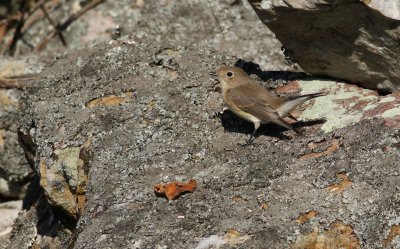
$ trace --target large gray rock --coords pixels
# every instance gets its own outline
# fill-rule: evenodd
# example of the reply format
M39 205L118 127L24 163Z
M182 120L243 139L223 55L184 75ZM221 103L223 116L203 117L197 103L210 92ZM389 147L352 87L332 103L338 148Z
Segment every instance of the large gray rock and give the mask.
M396 0L379 1L375 0L301 0L281 0L277 1L265 0L249 0L249 1L259 17L283 44L286 49L286 54L299 64L303 70L311 74L326 76L347 80L366 87L383 91L400 91L400 46L400 2Z
M302 248L380 248L384 245L400 246L399 241L393 234L400 218L397 208L400 201L398 190L399 174L399 133L382 118L353 119L350 123L342 122L335 126L332 115L327 120L333 124L326 129L318 122L304 124L300 134L271 125L263 126L255 143L250 146L242 146L252 130L252 125L235 117L228 111L222 112L221 94L214 91L214 82L207 74L222 64L235 64L236 58L217 53L207 48L195 45L188 48L126 40L63 54L43 72L40 82L27 90L22 108L21 131L28 154L34 146L36 152L30 155L38 177L26 198L32 199L21 214L13 231L10 248L19 248L23 245L66 248ZM337 88L331 83L319 80L312 82L291 82L294 86L307 91L332 87L324 103L333 102L348 107L373 109L390 102L391 113L399 117L398 109L393 109L393 101L399 101L400 95L382 97L344 84ZM152 188L155 184L176 180L180 181L194 179L199 183L195 191L170 202L155 195ZM315 101L299 109L315 109ZM313 117L309 112L306 117L321 118L316 111ZM352 115L351 111L343 111L342 115Z

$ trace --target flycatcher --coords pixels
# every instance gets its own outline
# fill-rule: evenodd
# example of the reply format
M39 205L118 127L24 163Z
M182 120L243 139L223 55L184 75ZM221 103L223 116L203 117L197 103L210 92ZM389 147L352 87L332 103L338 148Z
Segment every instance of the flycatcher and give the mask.
M308 100L324 95L324 93L316 93L299 96L277 97L270 93L262 86L254 82L245 71L238 67L224 66L218 69L217 74L222 90L223 98L228 108L238 116L254 124L254 130L247 142L247 143L251 143L255 136L257 130L260 126L260 124L270 123L274 123L288 129L293 129L291 125L282 118L289 116L291 111Z

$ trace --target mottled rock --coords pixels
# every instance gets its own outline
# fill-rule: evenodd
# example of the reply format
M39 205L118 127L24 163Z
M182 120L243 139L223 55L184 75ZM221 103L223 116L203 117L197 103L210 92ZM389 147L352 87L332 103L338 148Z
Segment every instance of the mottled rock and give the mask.
M358 0L343 1L329 0L290 0L284 1L248 0L259 17L284 45L286 54L300 65L303 70L314 75L328 76L353 82L367 88L377 89L381 91L400 91L400 68L399 64L400 58L400 49L398 45L400 41L400 4L398 0L377 1L366 0L362 1Z
M52 155L50 162L46 165L46 159L40 160L39 165L40 184L52 205L63 209L67 214L76 218L84 208L85 202L85 197L87 181L87 173L83 168L87 159L83 155L90 144L90 140L80 147L73 147L73 146L62 149L55 149Z
M0 248L5 248L4 246L8 244L9 242L9 236L11 232L14 221L18 216L18 213L21 209L22 205L22 201L8 201L10 202L5 202L0 204L0 212L1 216L0 223Z
M282 87L277 87L276 92L288 94L299 92L302 94L306 94L318 92L324 92L328 94L318 98L303 106L303 112L298 115L299 120L310 121L323 117L325 121L321 128L325 132L330 132L336 129L345 127L358 122L364 119L378 117L385 120L385 125L395 128L400 128L400 93L393 93L385 96L381 96L375 91L361 88L354 85L334 81L319 79L312 80L299 80L293 81Z
M221 94L215 91L215 81L209 78L208 73L224 63L233 65L238 58L221 54L201 46L179 47L141 42L126 38L107 45L100 45L63 54L44 71L39 82L28 89L23 102L20 134L35 150L32 160L45 196L31 191L26 197L41 196L44 205L36 205L39 216L18 223L14 228L13 241L29 240L40 246L50 245L66 248L205 248L212 246L223 248L288 248L324 240L320 245L329 248L340 246L369 249L382 247L383 243L394 247L398 246L396 229L399 219L397 207L400 202L398 188L400 165L398 164L400 139L398 129L386 124L388 120L377 114L372 118L353 119L334 126L333 117L327 117L328 126L314 120L299 122L300 132L288 131L273 125L263 125L253 145L243 146L254 126L237 118L228 111L222 112ZM324 118L326 105L336 103L329 112L337 111L343 106L360 111L376 103L377 113L381 104L397 101L397 95L381 97L372 92L344 84L335 84L308 77L313 86L302 80L291 82L291 90L304 93L323 89L328 95L300 108L296 116L312 119ZM86 204L83 211L74 216L56 201L57 192L46 190L46 185L56 178L61 190L70 190L77 185L76 174L78 148L82 148L90 139L91 143L87 150L80 150L79 155L85 158L83 169L88 178L85 194ZM154 194L153 185L162 182L190 180L197 180L197 190L170 202ZM37 234L18 232L28 228L33 223L40 228ZM28 214L33 214L34 206L30 206ZM351 115L347 108L343 115Z

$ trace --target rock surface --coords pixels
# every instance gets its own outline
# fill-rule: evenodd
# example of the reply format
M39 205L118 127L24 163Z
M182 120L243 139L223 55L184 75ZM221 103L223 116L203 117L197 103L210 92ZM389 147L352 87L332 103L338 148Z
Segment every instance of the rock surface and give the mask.
M29 166L25 158L23 149L19 146L17 130L18 126L18 113L19 103L22 93L22 88L27 85L19 84L14 84L2 85L2 80L12 78L35 74L39 73L42 69L44 63L38 58L34 56L23 58L13 58L1 57L0 60L0 203L2 199L15 199L22 198L25 192L25 186L32 177L32 170Z
M136 40L152 40L162 43L174 44L178 46L196 44L206 45L215 49L229 53L243 59L255 61L265 70L285 70L290 69L280 49L282 45L275 37L258 19L248 2L240 0L223 0L219 1L207 0L188 0L184 1L156 0L137 1L127 0L107 1L86 13L76 21L63 33L69 49L78 48L94 43L107 42L111 40L112 34L118 26L121 36L130 35ZM43 16L41 20L32 25L24 35L24 42L18 42L17 54L29 54L33 48L37 46L46 34L50 32L53 28ZM62 7L52 8L51 15L55 22L65 19L72 13L81 8L87 1L58 1L49 4L59 6L62 2ZM43 52L55 54L65 50L59 38L54 38ZM33 15L27 21L28 23L37 16ZM44 15L38 11L38 15Z
M0 248L4 248L6 247L2 245L6 245L9 241L9 238L12 228L14 221L18 216L18 214L22 207L22 201L8 201L10 202L1 203L0 206L0 212L1 216L0 223Z
M398 0L377 1L365 0L338 1L330 0L304 0L300 1L294 0L277 1L261 0L249 0L249 1L259 17L284 45L287 55L300 65L303 70L310 74L330 77L347 80L368 88L391 92L400 90L400 64L400 49L398 45L400 41L400 4Z
M322 248L379 248L400 246L398 233L400 196L398 190L400 165L398 164L400 139L398 127L398 110L399 96L395 94L382 97L373 92L347 85L306 78L276 89L278 93L324 89L328 95L309 103L297 113L297 117L313 119L299 124L300 134L271 125L264 125L254 144L243 146L253 127L228 111L222 112L221 94L214 91L215 83L207 74L222 64L233 65L238 59L223 55L202 46L180 47L125 39L114 43L66 53L50 64L37 83L27 90L22 108L24 112L20 122L24 145L39 177L26 196L36 205L26 205L14 228L10 248L28 244L66 248L304 248L311 246ZM197 180L197 189L170 202L155 195L152 188L156 183ZM390 110L389 119L383 114L364 114L370 110L379 110ZM350 122L333 122L347 116L354 116ZM62 199L57 198L64 190L68 190L68 198ZM327 120L326 124L314 121L325 116ZM303 80L316 80L310 85ZM88 181L78 181L87 177Z

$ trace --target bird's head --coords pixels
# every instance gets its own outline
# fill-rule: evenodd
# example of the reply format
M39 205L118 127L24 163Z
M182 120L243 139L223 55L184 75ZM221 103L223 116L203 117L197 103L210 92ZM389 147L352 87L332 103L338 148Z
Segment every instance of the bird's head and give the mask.
M228 90L228 89L236 87L246 83L246 82L249 77L247 73L242 69L238 67L230 66L221 66L217 71L217 75L221 85L223 91L224 90Z

